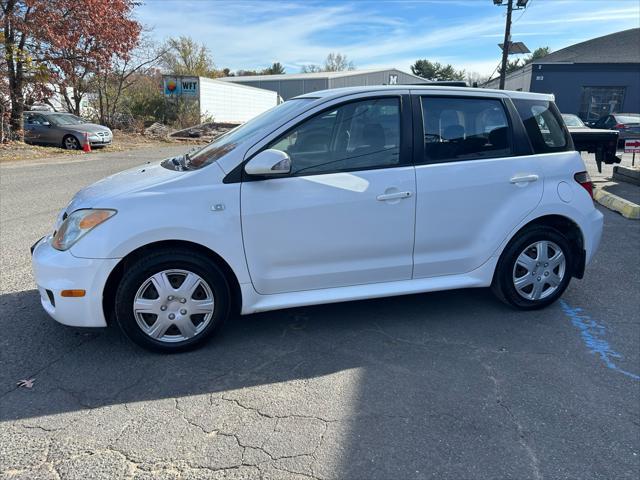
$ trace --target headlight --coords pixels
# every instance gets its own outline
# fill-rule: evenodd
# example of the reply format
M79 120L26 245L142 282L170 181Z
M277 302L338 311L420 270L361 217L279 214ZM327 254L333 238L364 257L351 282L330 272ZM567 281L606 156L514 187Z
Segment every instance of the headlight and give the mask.
M81 238L94 228L116 214L116 210L104 209L81 209L75 211L68 216L64 221L53 237L51 244L54 248L63 251L67 250Z

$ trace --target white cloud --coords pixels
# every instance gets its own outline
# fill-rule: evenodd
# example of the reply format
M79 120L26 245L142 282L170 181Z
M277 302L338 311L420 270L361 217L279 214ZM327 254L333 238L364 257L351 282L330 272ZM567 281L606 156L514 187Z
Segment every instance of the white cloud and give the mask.
M457 7L470 6L468 19L463 21L428 17L424 13L442 12L442 6L453 2L438 0L372 4L362 2L330 3L290 1L286 2L150 2L139 8L139 17L144 24L154 28L154 36L160 40L171 36L188 35L208 45L218 66L227 66L233 69L263 67L274 61L282 62L290 73L297 71L302 64L321 63L328 52L339 51L346 54L361 68L373 66L396 66L404 70L417 58L444 59L457 67L488 74L495 68L499 55L496 39L501 39L504 22L504 10L496 7L480 8L478 1L456 1ZM513 27L514 38L538 38L531 47L550 45L554 50L568 45L567 39L584 36L583 40L607 33L637 26L640 10L637 2L620 0L611 8L611 2L558 1L548 2L538 0L531 3L531 7L517 17ZM425 8L431 4L439 10ZM377 5L392 7L381 10Z

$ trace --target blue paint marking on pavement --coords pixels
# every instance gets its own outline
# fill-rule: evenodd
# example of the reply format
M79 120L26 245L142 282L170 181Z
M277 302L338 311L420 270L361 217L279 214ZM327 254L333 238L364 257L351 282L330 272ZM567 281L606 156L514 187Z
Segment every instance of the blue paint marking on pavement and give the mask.
M584 313L582 309L577 307L573 308L565 300L560 300L560 304L564 312L570 319L575 327L580 331L583 341L591 353L598 354L607 367L636 380L640 380L640 376L622 369L616 365L612 359L623 359L622 355L612 350L608 342L603 338L606 330L605 326L600 324Z

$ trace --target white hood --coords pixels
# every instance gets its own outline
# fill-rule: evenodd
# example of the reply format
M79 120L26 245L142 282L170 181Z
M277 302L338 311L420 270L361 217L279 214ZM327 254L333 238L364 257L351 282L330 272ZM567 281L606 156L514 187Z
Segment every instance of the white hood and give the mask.
M80 208L109 208L109 200L121 195L146 189L177 180L190 172L179 172L162 167L159 162L154 162L135 167L115 174L105 178L79 191L72 199L65 211L69 213Z

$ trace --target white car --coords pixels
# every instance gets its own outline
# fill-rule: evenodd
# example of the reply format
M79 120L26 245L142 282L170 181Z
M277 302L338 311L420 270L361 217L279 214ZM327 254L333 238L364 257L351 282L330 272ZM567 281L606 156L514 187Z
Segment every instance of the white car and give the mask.
M289 100L220 137L195 153L152 163L113 175L79 192L60 214L53 232L32 246L34 272L44 309L57 321L72 326L103 327L113 318L134 342L157 351L176 351L191 348L213 334L229 316L299 306L452 289L492 286L500 299L519 309L537 309L551 304L562 295L572 277L581 278L600 241L604 216L594 208L590 178L550 95L450 87L380 86L319 91Z

